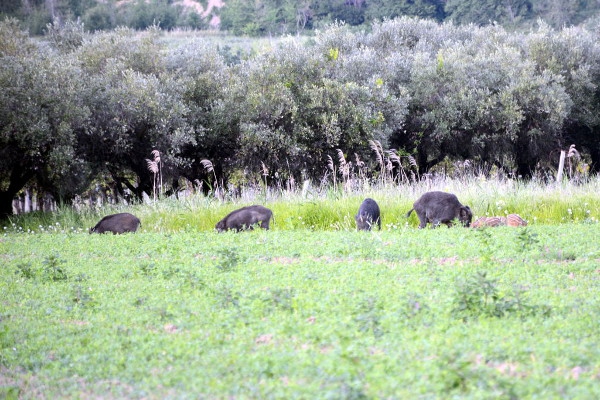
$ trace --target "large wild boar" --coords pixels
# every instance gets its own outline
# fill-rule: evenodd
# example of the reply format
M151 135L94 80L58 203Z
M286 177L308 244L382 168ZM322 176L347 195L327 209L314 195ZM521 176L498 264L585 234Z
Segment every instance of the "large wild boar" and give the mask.
M438 191L424 193L414 204L413 207L406 215L406 217L410 216L411 212L415 211L420 221L419 228L425 228L428 222L435 228L442 223L450 227L454 219L458 219L467 228L470 224L473 216L469 207L462 205L454 194Z
M219 233L228 230L235 230L239 232L243 230L252 230L255 224L260 224L261 228L268 230L270 221L273 215L272 211L265 207L258 205L252 205L235 210L229 214L216 224L215 228Z
M111 232L114 234L121 234L127 232L135 232L141 224L140 220L135 216L129 213L119 213L106 216L99 221L94 227L90 229L89 233L100 233Z
M379 207L376 201L370 198L366 198L361 204L358 211L357 215L355 215L355 219L357 226L357 230L371 230L373 225L377 224L379 230L381 230L381 226L380 211Z

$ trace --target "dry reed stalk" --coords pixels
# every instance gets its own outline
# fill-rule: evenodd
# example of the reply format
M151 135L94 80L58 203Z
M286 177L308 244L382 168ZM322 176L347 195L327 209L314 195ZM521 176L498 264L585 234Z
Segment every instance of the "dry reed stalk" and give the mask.
M569 168L569 179L572 179L579 164L581 159L581 155L580 154L576 149L574 144L572 144L569 148L568 153L567 151L567 156Z
M383 149L379 141L373 140L369 140L369 142L371 149L375 152L377 159L379 165L382 171L385 169L384 156Z
M155 163L156 163L158 167L159 181L159 193L163 193L163 188L162 169L162 165L160 153L158 150L154 149L151 153L153 155Z
M213 174L214 182L214 189L215 193L217 193L218 183L216 175L213 164L210 160L206 159L204 159L200 161L206 172L210 174L211 173Z
M409 165L414 168L415 172L416 170L416 175L411 171L412 176L414 181L420 180L419 173L419 169L416 160L412 155L408 155L407 157L409 162Z
M365 182L367 179L367 172L365 166L365 164L355 152L355 163L357 170L358 179L362 182Z
M341 174L345 185L347 185L349 181L350 175L351 163L347 162L343 153L341 149L337 149L338 156L338 160L340 165L340 169L339 171Z
M392 180L393 178L393 166L395 163L399 167L401 175L408 181L408 178L402 165L401 161L401 157L397 154L396 150L392 149L387 151L389 163L389 179Z
M153 160L146 159L147 165L148 170L153 173L153 196L155 203L157 199L157 184L158 186L158 192L162 194L162 167L160 153L159 151L155 149L151 153L153 156Z
M261 173L263 177L264 184L265 190L265 194L266 192L268 187L267 184L267 178L269 174L269 171L267 167L264 162L261 161Z
M336 170L332 157L329 155L327 155L327 162L328 168L332 171L333 183L334 187L334 191L337 190L337 177Z

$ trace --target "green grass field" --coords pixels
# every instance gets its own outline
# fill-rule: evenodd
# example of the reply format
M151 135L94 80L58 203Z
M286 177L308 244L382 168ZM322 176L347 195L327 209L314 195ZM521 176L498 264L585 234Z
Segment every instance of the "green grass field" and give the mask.
M76 214L62 209L58 214L15 218L0 238L0 398L115 398L356 399L360 398L485 399L600 399L600 231L598 197L590 187L549 192L520 188L501 196L484 187L460 192L478 215L517 212L531 222L526 228L499 227L480 230L461 228L416 230L417 219L402 216L411 207L411 193L372 192L380 202L384 220L383 231L355 232L352 217L363 196L268 200L277 221L270 231L216 234L212 229L219 218L238 205L207 200L167 201L133 208L144 222L140 233L123 235L87 235L87 230L103 211Z

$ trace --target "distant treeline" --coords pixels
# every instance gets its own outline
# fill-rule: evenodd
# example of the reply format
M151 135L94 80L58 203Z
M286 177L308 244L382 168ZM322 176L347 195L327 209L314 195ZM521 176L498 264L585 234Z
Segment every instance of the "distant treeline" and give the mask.
M178 27L204 29L220 20L220 28L237 35L244 34L253 36L287 34L322 28L333 22L342 21L351 26L367 26L376 21L404 16L411 16L443 22L450 21L459 24L489 25L497 23L509 29L529 28L540 18L555 29L597 20L600 9L600 1L564 0L311 0L298 1L294 0L227 0L215 2L221 7L209 7L210 0L195 0L201 7L184 7L181 0L0 0L0 17L7 16L18 18L32 34L43 34L46 24L55 21L79 20L84 23L86 31L107 30L122 26L143 30L155 24L168 30Z
M356 32L345 24L334 24L308 39L294 36L272 42L272 47L229 63L224 50L197 35L179 45L165 45L164 32L154 28L140 32L125 28L90 35L77 23L48 25L45 38L31 37L15 19L0 21L0 214L10 214L13 197L30 184L66 203L95 185L109 183L119 194L127 190L139 197L176 189L182 180L211 188L252 183L285 187L307 179L347 179L353 176L366 182L380 179L405 180L456 161L483 174L492 170L527 178L538 171L556 167L561 151L575 144L567 163L569 176L598 171L600 162L600 30L577 27L555 30L544 24L528 33L512 33L499 26L462 26L406 17L374 24L368 32Z

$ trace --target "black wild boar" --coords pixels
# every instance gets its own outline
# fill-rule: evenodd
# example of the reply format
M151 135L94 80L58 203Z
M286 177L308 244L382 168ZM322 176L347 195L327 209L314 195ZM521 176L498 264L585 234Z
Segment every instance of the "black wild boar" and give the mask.
M260 223L260 227L267 230L269 229L269 222L273 215L272 211L265 207L258 205L253 205L234 210L216 224L215 228L219 233L228 230L235 230L238 232L244 230L252 230L254 225Z
M355 218L358 230L370 230L375 223L381 231L381 226L380 211L379 207L376 201L370 198L366 198L361 204L359 208L358 212Z
M458 219L467 228L470 224L473 216L469 207L462 205L454 194L438 191L424 193L414 204L413 207L406 215L406 217L410 216L411 212L415 211L420 221L419 228L425 228L428 222L432 224L433 227L437 227L439 224L443 223L450 227L454 219Z
M100 233L111 232L114 234L121 234L127 232L135 232L141 224L140 220L135 216L129 213L117 213L119 214L108 215L103 218L92 228L91 228L89 233Z

